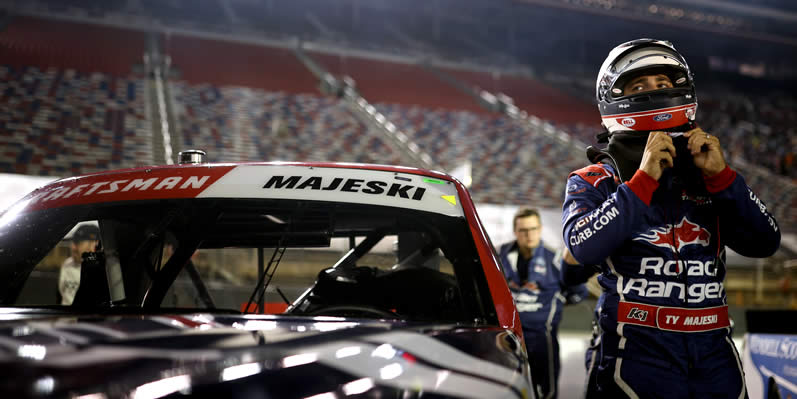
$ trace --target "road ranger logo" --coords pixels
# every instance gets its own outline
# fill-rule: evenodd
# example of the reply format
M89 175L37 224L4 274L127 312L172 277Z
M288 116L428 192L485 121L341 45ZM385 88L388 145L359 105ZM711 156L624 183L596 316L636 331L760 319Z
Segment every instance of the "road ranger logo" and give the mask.
M268 180L263 187L265 189L285 189L329 191L333 191L370 194L377 195L385 195L391 197L397 197L419 201L423 198L426 189L407 184L397 183L389 183L377 180L369 180L337 177L325 180L320 176L279 176L275 175Z
M629 278L624 284L622 291L623 295L632 295L650 298L679 298L681 301L685 300L689 303L701 303L706 300L721 299L724 295L724 287L722 282L715 281L718 274L718 269L714 260L701 261L697 260L667 260L657 257L646 257L641 260L640 269L638 273L640 277ZM692 281L709 281L707 282L692 282L687 285L675 277L684 274L690 277L706 277L708 278L692 279ZM648 276L667 276L669 281L662 281L658 279L649 279Z
M632 308L631 308L627 316L627 318L632 319L634 319L645 322L648 316L648 311L642 310L638 308L634 307Z
M688 245L696 245L709 246L711 234L705 229L683 217L679 225L663 227L652 229L647 233L641 234L632 240L647 242L653 245L670 249L674 251L681 249Z

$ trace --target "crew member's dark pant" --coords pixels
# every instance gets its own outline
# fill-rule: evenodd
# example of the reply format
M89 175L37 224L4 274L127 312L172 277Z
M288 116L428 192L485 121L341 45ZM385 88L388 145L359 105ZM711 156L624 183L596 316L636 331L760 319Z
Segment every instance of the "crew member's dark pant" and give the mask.
M555 329L550 332L544 331L540 331L524 330L524 337L529 355L529 361L531 370L532 382L538 398L557 398L558 390L557 384L560 370L559 347L557 336L557 330Z

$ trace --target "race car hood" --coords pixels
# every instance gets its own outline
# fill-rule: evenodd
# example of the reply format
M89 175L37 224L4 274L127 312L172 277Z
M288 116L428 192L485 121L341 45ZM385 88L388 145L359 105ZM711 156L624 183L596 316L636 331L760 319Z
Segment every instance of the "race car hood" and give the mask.
M452 397L476 397L513 398L526 396L524 370L528 362L522 355L519 338L510 330L495 328L409 324L405 322L327 317L300 317L257 315L174 314L170 315L93 315L61 317L54 314L35 317L22 309L0 310L0 357L0 391L19 397L99 395L91 397L162 397L172 395L206 395L233 397L342 397L371 391L393 395L410 393L420 398L426 392Z

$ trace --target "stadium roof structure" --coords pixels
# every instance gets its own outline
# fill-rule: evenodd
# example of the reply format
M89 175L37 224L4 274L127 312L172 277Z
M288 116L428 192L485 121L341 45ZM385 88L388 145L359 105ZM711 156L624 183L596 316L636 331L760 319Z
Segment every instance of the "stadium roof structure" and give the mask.
M607 51L619 43L642 36L652 36L673 41L683 53L718 57L739 63L761 63L767 66L767 77L797 81L797 5L787 0L762 0L753 2L737 0L501 0L487 2L474 0L409 0L400 2L349 0L297 0L289 2L261 2L246 0L147 2L143 1L93 1L64 3L56 0L34 0L22 3L9 0L0 0L0 10L5 10L6 17L21 14L102 19L111 24L132 21L145 30L163 30L193 28L208 32L255 35L387 52L412 57L435 57L496 67L527 65L542 71L582 72L590 76ZM701 63L695 63L694 69L701 71Z

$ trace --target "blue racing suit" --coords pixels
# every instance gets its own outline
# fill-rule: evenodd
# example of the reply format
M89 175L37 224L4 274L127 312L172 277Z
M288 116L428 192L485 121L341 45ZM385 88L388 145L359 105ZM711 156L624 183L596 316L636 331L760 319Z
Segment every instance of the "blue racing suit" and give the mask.
M525 288L511 290L521 319L532 375L532 381L539 398L555 398L557 394L557 384L560 368L558 333L558 326L562 316L562 309L565 304L580 302L588 293L584 284L569 287L564 284L564 269L568 266L563 258L541 244L533 250L531 258L526 265L528 272L528 282L534 282L537 287L536 291ZM519 253L517 243L512 242L500 246L499 253L506 278L521 287L526 283L520 279L517 267Z
M732 340L723 282L726 271L724 247L729 247L745 257L764 257L772 255L779 247L780 231L772 215L739 175L728 167L717 175L704 178L705 194L692 194L681 188L671 169L666 169L658 182L639 169L628 182L621 183L613 167L599 162L569 174L563 208L563 235L565 243L575 258L584 265L600 265L599 281L603 292L596 305L599 333L594 361L589 372L589 392L599 392L600 397L662 398L747 397L740 360Z

